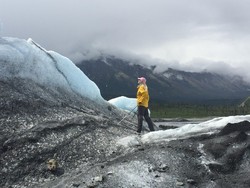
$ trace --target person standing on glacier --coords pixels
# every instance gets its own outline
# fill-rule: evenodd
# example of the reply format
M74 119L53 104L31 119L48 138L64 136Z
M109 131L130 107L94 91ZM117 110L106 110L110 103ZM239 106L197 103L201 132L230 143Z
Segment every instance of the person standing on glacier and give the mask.
M137 108L138 112L137 114L138 120L138 124L137 133L140 134L142 129L143 117L144 117L147 123L150 130L150 131L154 131L153 123L150 117L149 116L148 107L149 99L149 95L148 88L146 84L146 80L144 77L140 77L139 79L138 77L138 83L136 99L137 97Z

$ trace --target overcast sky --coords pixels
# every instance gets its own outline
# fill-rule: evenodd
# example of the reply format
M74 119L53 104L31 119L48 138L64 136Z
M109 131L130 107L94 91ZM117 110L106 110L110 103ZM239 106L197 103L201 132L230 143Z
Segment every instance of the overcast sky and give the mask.
M223 71L227 73L236 72L244 76L250 81L249 67L250 57L250 0L0 0L0 36L16 37L26 39L31 38L42 46L48 50L52 50L60 53L68 57L74 61L80 58L87 57L94 55L99 51L117 54L134 54L148 59L153 58L153 62L161 62L163 66L176 68L188 71L201 71L205 70L218 72Z

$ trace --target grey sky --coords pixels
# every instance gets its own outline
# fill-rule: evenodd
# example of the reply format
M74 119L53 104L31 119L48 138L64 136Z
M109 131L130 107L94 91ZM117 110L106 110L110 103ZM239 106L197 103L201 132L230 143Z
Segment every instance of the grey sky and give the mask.
M250 0L125 0L23 0L0 0L0 36L16 37L26 39L31 38L42 46L48 50L52 50L60 53L74 60L80 58L84 55L96 55L99 49L103 52L136 55L143 57L150 57L154 59L147 62L161 62L161 66L171 67L189 71L201 71L205 70L219 72L230 73L233 71L245 76L246 80L250 80L250 75L248 77L250 56Z

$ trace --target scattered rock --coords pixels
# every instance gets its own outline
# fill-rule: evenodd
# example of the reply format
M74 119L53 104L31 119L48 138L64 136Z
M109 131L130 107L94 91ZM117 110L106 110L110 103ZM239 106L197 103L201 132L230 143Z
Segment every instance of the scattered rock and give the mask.
M178 186L184 186L184 183L182 182L177 181L176 184Z
M80 185L80 183L75 183L71 185L74 187L79 187Z
M219 133L219 135L224 135L229 134L236 131L244 132L246 131L250 131L250 122L248 121L241 121L243 122L235 123L228 123Z
M187 183L188 183L192 185L196 184L196 182L192 179L187 179Z
M178 126L164 125L160 124L159 127L160 128L164 130L173 129L178 128Z
M103 176L98 176L94 178L94 181L97 182L101 182L105 179L104 178Z
M139 151L143 151L146 150L142 147L139 147L138 149Z
M160 175L156 174L155 177L156 178L160 177Z
M112 172L108 172L107 175L112 175L114 173Z
M58 167L58 163L55 159L51 159L47 161L47 166L48 170L52 171L56 171Z

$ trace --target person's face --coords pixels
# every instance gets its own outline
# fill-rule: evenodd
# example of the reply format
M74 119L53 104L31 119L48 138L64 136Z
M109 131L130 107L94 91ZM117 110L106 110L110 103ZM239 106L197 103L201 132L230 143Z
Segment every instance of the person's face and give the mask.
M142 83L140 79L138 79L138 84L141 84Z

